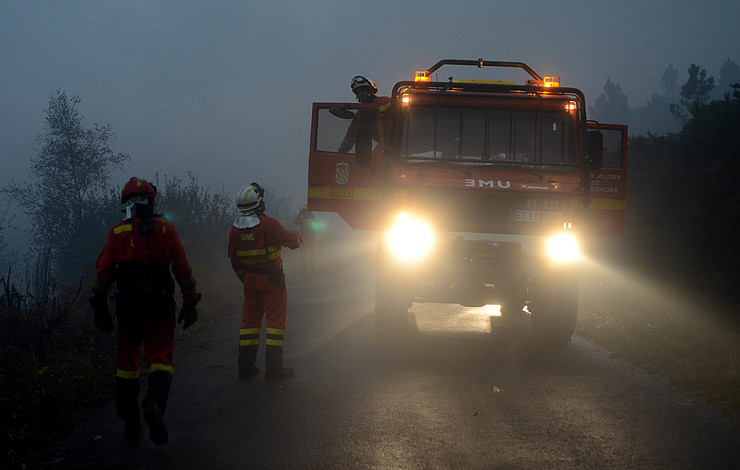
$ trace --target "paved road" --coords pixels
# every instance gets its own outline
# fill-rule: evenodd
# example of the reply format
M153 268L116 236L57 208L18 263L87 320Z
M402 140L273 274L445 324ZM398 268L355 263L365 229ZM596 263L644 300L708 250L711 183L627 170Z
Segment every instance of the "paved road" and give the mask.
M238 381L236 366L239 306L224 314L212 329L201 328L180 353L167 416L171 440L166 446L153 446L145 435L135 444L125 443L112 404L94 410L76 432L56 442L50 450L50 468L167 468L190 469L271 468L365 468L552 469L556 468L705 469L736 468L740 458L740 424L619 359L578 336L564 352L544 354L528 346L525 324L492 338L488 316L480 310L430 305L413 306L411 320L418 330L396 348L377 344L373 331L373 282L371 269L332 270L311 276L289 275L289 320L285 364L296 367L296 377L280 386L265 384L261 379Z

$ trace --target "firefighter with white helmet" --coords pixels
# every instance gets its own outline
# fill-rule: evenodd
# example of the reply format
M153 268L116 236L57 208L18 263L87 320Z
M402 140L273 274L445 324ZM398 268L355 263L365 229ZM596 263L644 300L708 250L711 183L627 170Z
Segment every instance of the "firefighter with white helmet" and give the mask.
M94 314L94 324L103 331L110 332L115 328L108 309L107 294L112 283L116 283L115 301L118 327L117 336L117 374L115 394L117 413L125 422L125 437L130 440L138 438L142 430L138 398L139 392L140 358L142 347L149 363L148 388L142 403L144 421L149 427L151 440L158 444L168 442L168 433L163 418L174 370L173 353L175 322L175 284L172 274L182 290L183 304L178 320L186 329L198 320L196 305L200 299L190 265L174 224L153 213L156 187L144 179L133 177L125 185L122 191L122 205L123 219L110 230L106 244L97 261L97 275L92 287L94 294L90 301Z
M252 183L241 188L236 197L238 213L229 234L228 254L233 270L243 285L244 301L240 334L238 364L239 378L248 378L260 373L256 361L263 319L266 319L265 380L271 383L294 376L294 369L283 367L283 353L284 339L287 322L287 294L281 256L281 247L298 248L302 243L301 235L287 229L276 219L265 215L264 189L258 183Z

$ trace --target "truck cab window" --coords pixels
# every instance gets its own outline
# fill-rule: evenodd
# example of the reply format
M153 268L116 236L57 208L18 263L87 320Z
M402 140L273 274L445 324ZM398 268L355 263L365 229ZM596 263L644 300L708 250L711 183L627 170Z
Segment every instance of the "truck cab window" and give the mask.
M603 136L603 146L604 150L603 157L603 162L602 166L605 168L622 168L623 142L623 135L621 130L601 129L601 132Z
M377 138L377 111L375 110L366 108L348 111L355 114L355 118L347 119L339 117L331 113L328 108L323 108L318 110L316 137L316 150L320 152L339 152L343 142L348 136L351 141L359 126L368 126L371 130L373 137L372 148L373 150L378 146ZM343 153L347 153L354 154L356 151L353 140L348 149L343 149Z
M480 164L501 163L543 165L571 165L576 164L573 118L566 112L549 112L545 111L466 107L450 107L423 105L410 106L405 111L401 133L400 155L411 160L441 160L461 162L468 164Z

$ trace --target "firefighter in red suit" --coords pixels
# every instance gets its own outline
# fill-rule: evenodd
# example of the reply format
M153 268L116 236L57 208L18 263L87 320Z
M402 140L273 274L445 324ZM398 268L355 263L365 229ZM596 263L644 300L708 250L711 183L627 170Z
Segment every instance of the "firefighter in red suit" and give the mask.
M265 381L274 382L294 376L294 370L283 366L283 353L284 339L287 322L287 293L281 257L281 247L298 248L302 243L300 235L287 229L276 219L264 215L264 191L258 183L252 183L243 187L237 195L236 202L239 213L230 230L228 252L233 270L243 284L244 300L240 333L238 364L239 378L248 378L261 371L255 366L263 318L266 320Z
M351 82L351 88L358 102L367 104L370 103L377 105L377 109L366 108L358 109L354 116L348 114L348 117L352 117L352 121L347 129L346 134L338 150L339 153L347 153L354 147L358 139L358 135L364 129L368 129L371 139L379 143L379 135L377 123L379 113L382 120L385 117L390 106L390 98L386 96L376 96L378 89L377 85L373 81L362 76L355 76Z
M142 403L144 421L149 427L151 441L160 444L168 441L168 433L163 418L174 370L173 349L175 322L175 285L172 274L179 285L183 296L183 305L178 319L186 329L197 320L196 305L200 299L190 265L177 232L173 224L153 213L156 187L143 179L133 177L125 185L122 192L122 209L125 217L109 231L106 244L97 261L97 276L92 288L94 296L89 300L94 312L94 325L108 333L115 327L108 310L107 295L111 284L115 283L115 302L118 327L117 334L117 374L115 396L117 414L124 420L126 438L132 440L138 438L142 430L138 398L141 346L150 365L147 391Z

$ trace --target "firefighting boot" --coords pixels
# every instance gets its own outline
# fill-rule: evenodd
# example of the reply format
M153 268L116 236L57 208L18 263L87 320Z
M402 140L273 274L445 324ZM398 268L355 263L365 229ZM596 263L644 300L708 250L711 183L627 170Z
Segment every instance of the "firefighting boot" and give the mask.
M249 345L245 346L240 346L239 349L238 366L240 379L246 379L252 377L260 372L260 368L255 365L258 348L259 345Z
M266 345L265 366L266 370L265 375L265 382L274 382L289 378L294 376L294 369L283 367L283 346Z
M124 420L124 434L126 439L130 441L138 439L142 432L143 428L141 424L139 404L138 405L139 383L139 378L125 378L117 377L116 381L115 396L117 415Z
M143 419L149 428L150 440L156 444L165 444L168 440L168 432L163 417L166 408L166 404L171 384L172 376L169 372L159 370L150 373L148 380L148 389L142 404L144 410L143 415Z

